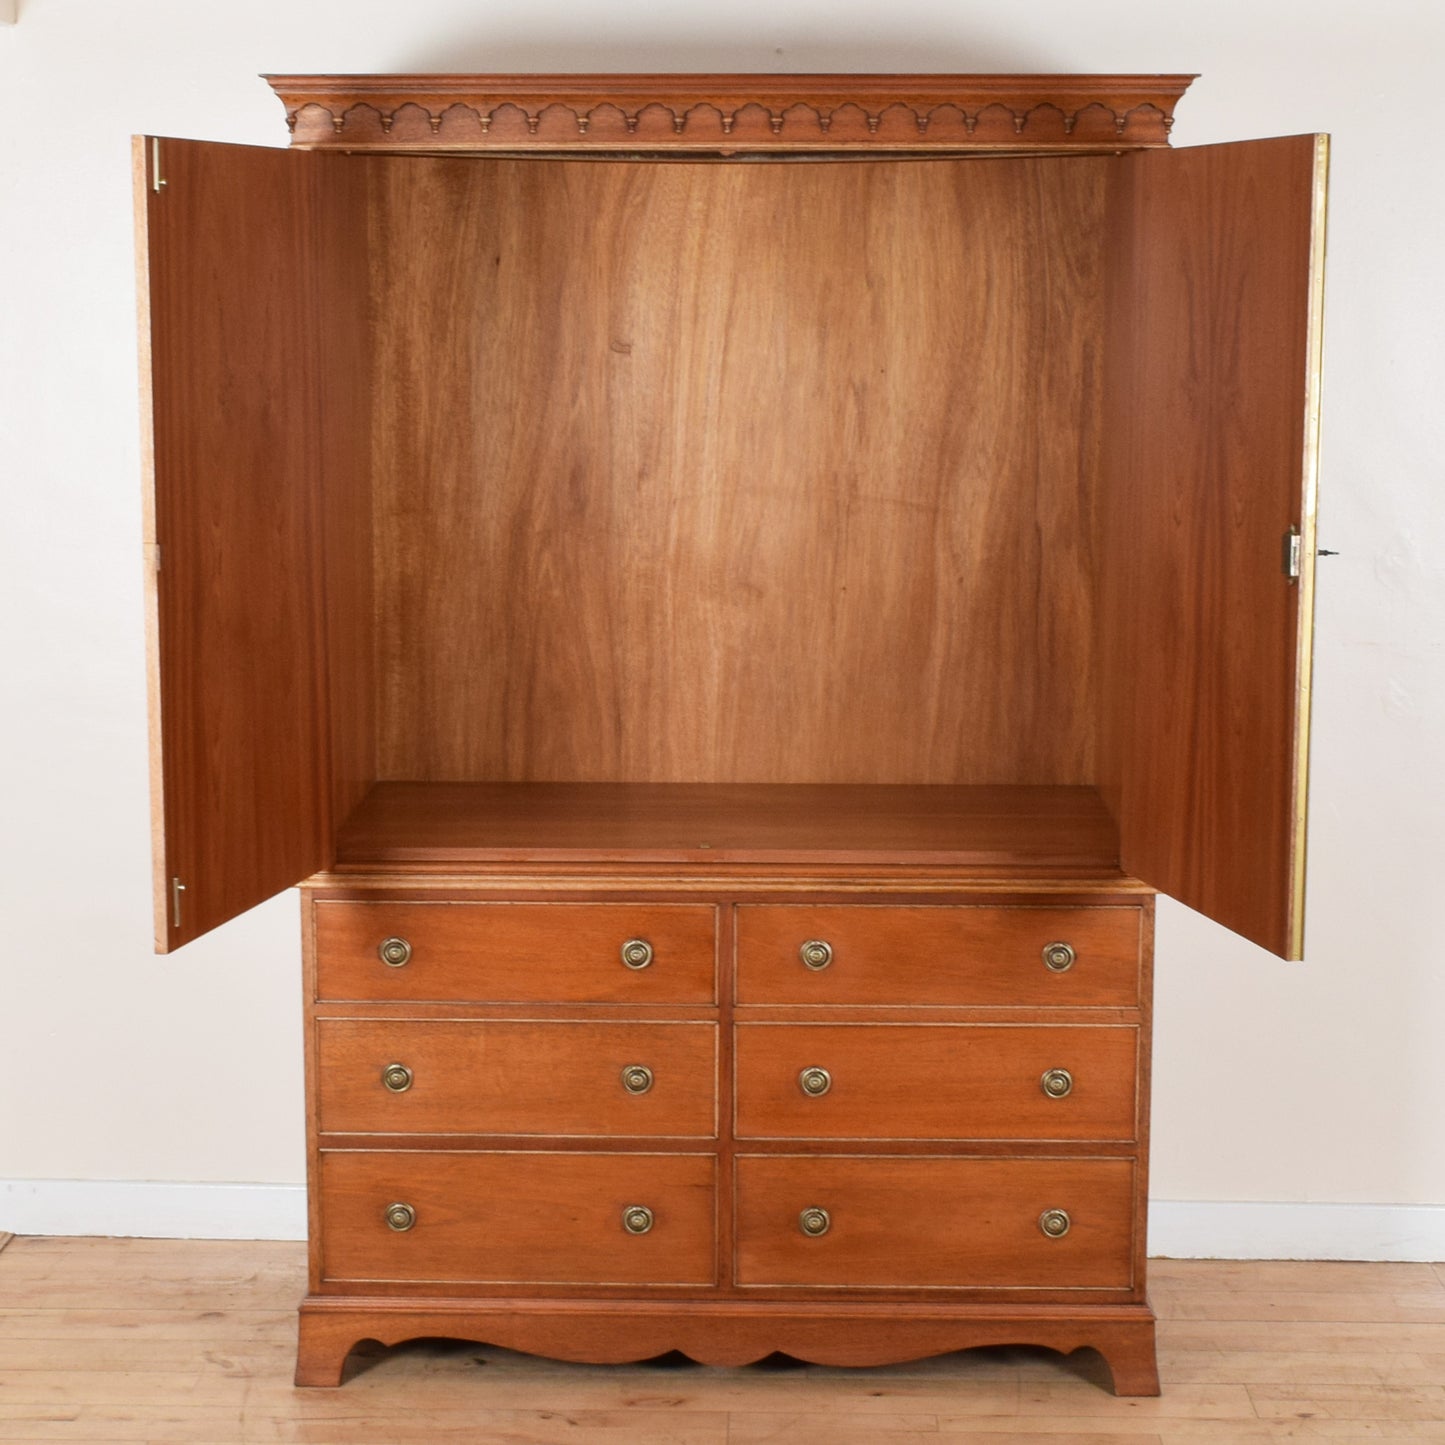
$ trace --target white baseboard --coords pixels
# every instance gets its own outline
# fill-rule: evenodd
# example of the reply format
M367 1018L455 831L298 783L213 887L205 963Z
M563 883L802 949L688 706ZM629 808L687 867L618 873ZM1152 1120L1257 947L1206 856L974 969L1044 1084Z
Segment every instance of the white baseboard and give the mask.
M1149 1255L1176 1258L1350 1260L1435 1262L1445 1260L1445 1205L1181 1201L1151 1200L1149 1211Z
M167 1238L303 1240L307 1237L306 1191L303 1185L108 1181L0 1180L0 1230L19 1235L92 1236Z
M302 1185L103 1181L0 1180L0 1231L23 1235L302 1240L307 1232L306 1195ZM1213 1202L1152 1200L1149 1213L1150 1255L1178 1258L1445 1261L1445 1205Z

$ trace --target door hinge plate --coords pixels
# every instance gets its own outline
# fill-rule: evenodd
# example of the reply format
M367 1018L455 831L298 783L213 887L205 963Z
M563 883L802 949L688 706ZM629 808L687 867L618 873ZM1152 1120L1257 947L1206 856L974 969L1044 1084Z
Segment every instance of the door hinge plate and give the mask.
M187 889L178 877L173 877L171 881L172 927L179 929L182 923L182 895Z
M1298 580L1301 574L1301 553L1302 543L1300 530L1292 526L1284 535L1282 549L1282 568L1285 576L1291 581Z

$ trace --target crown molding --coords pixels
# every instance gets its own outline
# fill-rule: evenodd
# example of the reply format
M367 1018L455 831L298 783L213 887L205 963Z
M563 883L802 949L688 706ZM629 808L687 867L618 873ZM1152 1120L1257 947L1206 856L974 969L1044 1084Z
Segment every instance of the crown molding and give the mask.
M1175 105L1194 76L1185 75L670 75L301 75L265 77L284 104L294 147L358 151L622 151L634 153L862 152L879 153L1112 151L1167 146Z

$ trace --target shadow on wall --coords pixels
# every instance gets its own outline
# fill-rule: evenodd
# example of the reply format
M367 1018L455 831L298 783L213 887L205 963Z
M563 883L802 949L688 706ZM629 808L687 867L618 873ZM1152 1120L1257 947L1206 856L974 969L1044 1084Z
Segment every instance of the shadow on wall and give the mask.
M541 27L501 23L482 34L422 40L414 50L397 55L391 67L400 73L654 72L861 73L1045 73L1070 71L1069 59L1048 51L1044 32L1033 38L1018 32L999 36L961 35L822 35L814 28L780 36L772 27L765 41L670 32L659 27L638 28L630 35L617 29L602 37L575 31L560 35Z

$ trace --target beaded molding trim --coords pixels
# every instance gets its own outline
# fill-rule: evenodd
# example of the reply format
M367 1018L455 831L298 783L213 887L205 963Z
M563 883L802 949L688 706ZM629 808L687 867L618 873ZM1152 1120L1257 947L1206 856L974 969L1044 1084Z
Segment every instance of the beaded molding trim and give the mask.
M1175 104L1193 76L456 76L267 76L285 106L294 147L379 151L582 150L745 152L811 151L1113 150L1167 145Z

